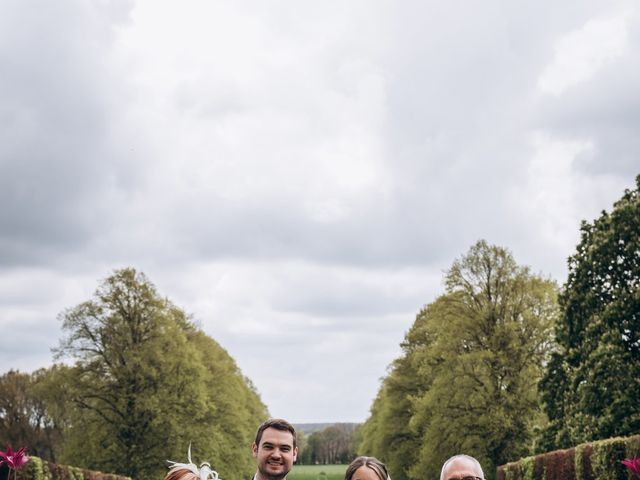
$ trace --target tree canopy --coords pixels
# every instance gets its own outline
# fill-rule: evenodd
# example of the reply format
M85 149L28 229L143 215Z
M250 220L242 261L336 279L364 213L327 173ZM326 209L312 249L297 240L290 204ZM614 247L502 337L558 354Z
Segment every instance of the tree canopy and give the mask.
M104 280L92 298L60 314L66 335L60 344L57 355L75 358L75 364L65 375L64 379L73 408L63 447L64 461L78 466L119 473L138 478L162 475L166 468L165 459L183 459L188 445L192 442L193 458L208 461L223 472L225 478L237 480L251 474L251 458L238 452L249 444L255 428L268 414L255 390L226 351L194 325L183 311L161 296L145 276L132 269L123 269Z
M446 292L419 313L403 344L403 356L395 361L374 402L371 415L363 428L363 438L359 451L364 452L369 448L390 465L392 477L414 479L438 476L443 460L462 451L475 456L484 464L490 477L495 466L528 452L534 423L539 411L537 383L550 347L550 331L556 315L556 288L553 282L532 274L527 267L519 267L506 249L478 241L462 259L455 261L445 276Z
M591 223L583 221L581 228L581 238L575 253L568 260L568 277L559 299L562 313L556 325L558 348L550 362L541 385L550 426L545 433L545 447L550 449L613 436L637 433L640 429L640 325L640 176L637 176L635 189L625 191L621 199L616 202L611 213L604 212Z

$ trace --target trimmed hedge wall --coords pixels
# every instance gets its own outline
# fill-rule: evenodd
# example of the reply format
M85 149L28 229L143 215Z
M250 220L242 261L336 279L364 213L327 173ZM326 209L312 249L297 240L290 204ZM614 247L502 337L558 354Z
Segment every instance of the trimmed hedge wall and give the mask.
M20 480L132 480L128 477L120 476L112 474L106 474L101 472L88 470L70 466L61 465L46 461L34 456L29 456L29 461L18 472L17 479ZM0 480L13 480L14 474L4 464L0 468Z
M629 437L618 437L579 445L575 448L554 451L532 457L527 457L515 462L498 467L497 471L496 480L633 480L633 476L621 462L624 458L635 458L640 457L640 434Z

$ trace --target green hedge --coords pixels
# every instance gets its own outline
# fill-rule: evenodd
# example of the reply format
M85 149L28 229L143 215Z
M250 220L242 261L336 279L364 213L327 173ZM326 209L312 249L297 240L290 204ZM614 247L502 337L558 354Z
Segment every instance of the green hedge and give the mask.
M559 450L527 458L498 467L497 471L496 480L632 480L634 476L620 463L623 459L640 457L640 434L629 437L619 437L583 444L571 449Z
M88 470L70 466L61 465L46 461L34 456L29 456L29 460L18 473L17 479L20 480L132 480L128 477L120 476L112 474L106 474L101 472ZM0 467L0 480L13 480L14 476L5 465Z

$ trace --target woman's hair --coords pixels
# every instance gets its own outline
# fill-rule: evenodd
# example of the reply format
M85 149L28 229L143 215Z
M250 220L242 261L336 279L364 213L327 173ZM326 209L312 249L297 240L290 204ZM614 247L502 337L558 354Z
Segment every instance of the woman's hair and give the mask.
M380 480L391 480L385 465L374 457L361 456L358 457L349 464L345 473L345 480L352 480L352 477L359 468L364 466L374 471L379 479Z
M163 480L220 480L217 472L211 469L210 464L206 462L201 463L199 468L196 464L194 464L191 458L191 443L188 449L188 456L187 454L188 463L180 463L172 461L168 461L170 469Z
M164 480L200 480L199 476L187 468L180 466L173 466L165 476Z

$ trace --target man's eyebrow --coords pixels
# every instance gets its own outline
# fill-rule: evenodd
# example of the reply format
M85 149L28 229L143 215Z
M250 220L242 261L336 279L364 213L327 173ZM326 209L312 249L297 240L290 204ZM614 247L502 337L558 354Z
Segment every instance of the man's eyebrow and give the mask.
M277 445L281 448L293 448L291 444L287 443L285 443L277 444L272 442L266 441L262 443L262 446L268 446L272 447L276 445Z

